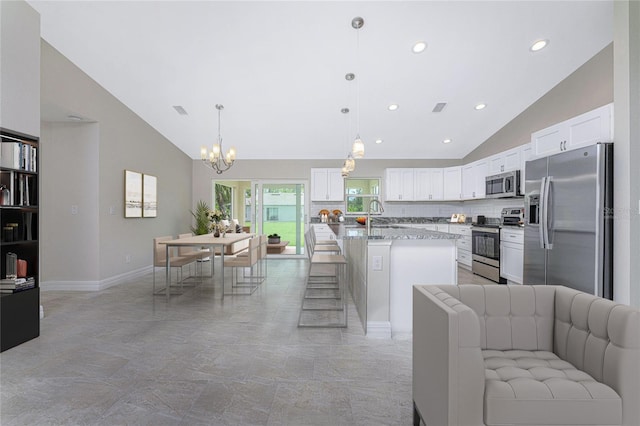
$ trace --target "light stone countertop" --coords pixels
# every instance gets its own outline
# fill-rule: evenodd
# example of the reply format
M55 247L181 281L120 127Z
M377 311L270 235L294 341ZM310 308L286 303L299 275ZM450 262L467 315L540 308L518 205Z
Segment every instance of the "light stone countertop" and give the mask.
M338 239L368 239L407 240L442 239L460 239L461 235L415 228L399 225L374 225L371 230L371 234L367 235L367 227L362 225L351 225L329 224L330 228L336 233Z

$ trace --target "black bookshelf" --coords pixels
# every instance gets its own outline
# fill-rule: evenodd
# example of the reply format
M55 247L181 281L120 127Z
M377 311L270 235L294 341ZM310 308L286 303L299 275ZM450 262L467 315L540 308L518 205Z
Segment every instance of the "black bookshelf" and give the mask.
M0 187L2 191L0 199L0 280L4 283L4 287L0 286L0 351L4 351L39 336L40 332L39 265L39 193L39 182L38 178L39 164L39 138L0 128ZM33 282L35 287L24 290L11 290L7 280L8 265L7 258L10 253L14 254L26 268L25 278Z

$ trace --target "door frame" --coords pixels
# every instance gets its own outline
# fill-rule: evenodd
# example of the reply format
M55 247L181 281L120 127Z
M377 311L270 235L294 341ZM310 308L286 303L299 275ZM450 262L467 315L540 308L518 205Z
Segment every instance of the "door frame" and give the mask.
M303 196L304 206L303 210L301 242L304 242L304 234L308 230L309 226L310 196L309 189L309 179L253 179L251 182L251 196L252 210L251 230L257 234L262 234L263 216L264 209L262 203L262 196L264 185L273 185L284 184L288 185L295 184L300 184L304 187ZM280 254L276 256L279 258L300 258L307 257L304 246L300 254Z

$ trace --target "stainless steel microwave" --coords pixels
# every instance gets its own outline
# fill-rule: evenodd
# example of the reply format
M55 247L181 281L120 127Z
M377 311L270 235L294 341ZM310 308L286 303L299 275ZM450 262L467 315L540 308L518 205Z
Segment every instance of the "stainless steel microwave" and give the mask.
M520 188L520 170L512 171L486 177L486 198L505 198L521 196L523 195Z

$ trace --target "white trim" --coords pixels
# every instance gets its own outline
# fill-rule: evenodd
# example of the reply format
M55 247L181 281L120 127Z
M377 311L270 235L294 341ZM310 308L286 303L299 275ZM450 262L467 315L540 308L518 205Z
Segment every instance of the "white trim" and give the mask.
M153 271L153 266L147 266L142 268L117 275L98 281L42 281L40 284L41 291L100 291L108 288L143 276Z
M376 338L391 339L392 336L391 331L391 325L389 321L367 321L367 330L366 335L370 338Z

